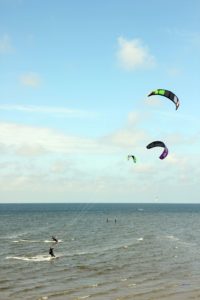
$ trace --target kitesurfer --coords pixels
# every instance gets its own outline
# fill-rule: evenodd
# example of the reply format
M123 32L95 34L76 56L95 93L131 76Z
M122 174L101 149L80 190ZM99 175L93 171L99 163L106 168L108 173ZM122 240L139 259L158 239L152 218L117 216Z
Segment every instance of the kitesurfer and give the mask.
M55 257L53 250L52 246L51 248L50 246L49 253L51 256L51 257Z
M54 243L58 243L58 239L56 237L52 236L52 240L56 242Z

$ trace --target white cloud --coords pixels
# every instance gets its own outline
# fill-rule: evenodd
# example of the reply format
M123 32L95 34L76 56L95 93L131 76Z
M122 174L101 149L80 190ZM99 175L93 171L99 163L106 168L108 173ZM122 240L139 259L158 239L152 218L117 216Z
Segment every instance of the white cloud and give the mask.
M139 144L146 138L146 134L144 131L140 130L135 130L127 128L125 128L117 131L112 134L108 135L102 139L102 141L108 144L126 148L131 147L135 147Z
M183 162L181 160L180 162L180 157L178 157L178 156L173 154L169 154L167 158L167 162L172 165L179 165L179 164Z
M145 163L139 163L137 167L137 171L139 174L143 174L145 176L150 174L154 174L155 170L155 168L152 164L148 163L144 164Z
M108 153L114 151L110 145L101 144L103 143L97 139L83 138L82 137L66 135L58 131L46 128L39 128L31 126L28 126L11 123L6 123L2 122L0 125L1 148L5 151L6 147L9 154L10 152L22 155L36 155L43 154L46 152L61 154L68 153L97 153Z
M3 35L0 39L0 54L2 54L9 53L13 51L13 48L11 44L11 40L9 36L7 34Z
M166 138L169 144L176 145L188 145L188 147L191 147L191 145L198 144L199 142L199 138L200 134L198 133L191 134L188 136L189 135L185 135L175 132L171 134L168 134L166 137Z
M147 97L144 101L146 105L158 107L158 106L162 106L163 102L162 99L158 98L160 97L153 96L151 97Z
M179 155L176 151L172 151L164 161L159 160L160 148L150 151L146 149L146 141L151 139L146 130L142 130L140 126L145 115L142 113L130 112L124 126L120 129L102 138L85 138L77 136L70 136L48 128L43 128L0 122L0 150L4 151L0 161L0 179L1 195L2 199L7 199L23 201L39 199L43 198L47 201L55 201L55 198L66 202L66 197L72 201L87 201L91 199L97 201L154 201L156 196L160 194L159 202L170 201L175 194L185 199L187 192L192 185L198 186L198 180L200 172L198 156L190 158L187 153ZM126 160L130 150L138 159L136 164ZM179 143L186 142L178 136L172 136L170 144L174 145L175 141ZM13 153L19 156L12 156ZM184 183L183 188L179 187Z
M104 154L115 153L129 147L141 145L141 143L146 136L145 131L137 128L137 126L141 120L141 116L136 113L130 113L128 117L128 121L125 127L103 137L99 138L91 138L68 135L55 130L43 127L39 127L29 126L12 123L0 122L0 130L1 144L0 150L9 152L24 156L29 155L31 156L36 155L41 155L47 153L55 153L59 154L70 153ZM50 108L26 107L27 106L18 107L12 107L16 109L39 111L51 112L56 110ZM57 107L57 111L68 113L68 110L58 109Z
M103 142L109 145L116 146L121 148L125 148L129 149L131 147L141 147L142 142L147 138L147 132L144 130L140 128L140 123L141 125L144 118L146 121L146 114L140 113L133 111L128 114L127 120L125 124L122 128L117 130L110 134L102 138Z
M119 37L118 40L119 49L117 53L117 57L120 65L123 69L128 70L133 70L141 68L146 68L153 67L155 64L155 59L149 52L148 48L142 44L142 42L138 39L128 40L122 37Z
M25 86L29 86L35 88L39 86L40 86L41 82L41 78L40 77L37 73L29 72L30 73L23 74L20 78L20 82Z
M200 46L200 32L196 31L187 30L183 29L171 28L169 30L169 27L166 31L169 35L175 38L177 42L177 39L182 39L182 41L184 41L187 46L191 46L197 48L199 48Z
M44 106L24 105L10 105L0 104L0 110L10 111L14 111L32 113L37 113L50 114L57 115L61 116L61 115L65 116L74 117L85 117L92 116L92 113L87 112L85 111L70 109L63 107L56 107Z
M128 125L134 126L132 125L137 125L137 124L141 119L141 114L138 113L138 112L132 111L134 112L130 112L128 115Z
M168 72L169 76L176 78L180 77L183 73L183 70L179 68L175 67L170 67L172 68L169 68L167 72Z
M66 172L66 170L70 170L68 169L72 167L72 164L70 162L62 161L56 161L52 164L51 168L51 172L53 172L55 174L62 174Z
M44 146L45 145L35 144L36 145L32 144L33 145L27 144L23 144L25 145L19 145L15 151L15 152L17 155L26 156L35 156L43 154L45 154L47 151Z

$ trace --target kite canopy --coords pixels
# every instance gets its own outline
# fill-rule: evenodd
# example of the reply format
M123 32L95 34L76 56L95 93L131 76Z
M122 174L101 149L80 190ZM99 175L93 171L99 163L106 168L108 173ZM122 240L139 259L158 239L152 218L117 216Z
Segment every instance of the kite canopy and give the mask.
M163 89L159 89L152 91L148 96L148 97L154 95L160 95L165 97L169 99L175 104L176 108L176 110L177 110L180 104L178 97L173 93L171 91Z
M169 151L168 150L168 149L165 144L161 141L155 141L151 143L146 146L147 149L150 149L156 147L161 147L165 149L163 151L159 158L162 160L167 156Z
M128 161L131 157L136 164L136 160L137 161L135 156L133 155L128 155Z

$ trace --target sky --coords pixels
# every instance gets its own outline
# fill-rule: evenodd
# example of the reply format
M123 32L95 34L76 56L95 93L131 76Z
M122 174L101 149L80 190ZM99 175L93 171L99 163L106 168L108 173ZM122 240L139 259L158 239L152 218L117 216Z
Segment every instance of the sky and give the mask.
M0 203L90 202L157 203L200 203L200 120L199 116L200 106L199 95L200 79L200 1L196 0L145 0L83 0L0 0ZM174 92L180 100L180 107L176 111L174 104L165 97L157 96L148 97L149 92L160 87ZM163 160L158 159L163 148L146 149L147 144L156 140L164 141L169 150L169 155ZM137 164L127 159L128 154L137 157Z

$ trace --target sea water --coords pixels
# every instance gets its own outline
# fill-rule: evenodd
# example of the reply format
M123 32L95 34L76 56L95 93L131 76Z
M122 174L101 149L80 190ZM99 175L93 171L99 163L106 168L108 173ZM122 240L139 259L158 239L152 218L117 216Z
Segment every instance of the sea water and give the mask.
M33 300L65 300L93 299L98 300L154 300L166 299L171 300L200 299L200 205L152 204L96 204L87 203L83 204L0 204L0 300ZM50 247L54 247L55 258L51 257L48 252ZM52 235L57 237L59 241L57 244L52 241Z

